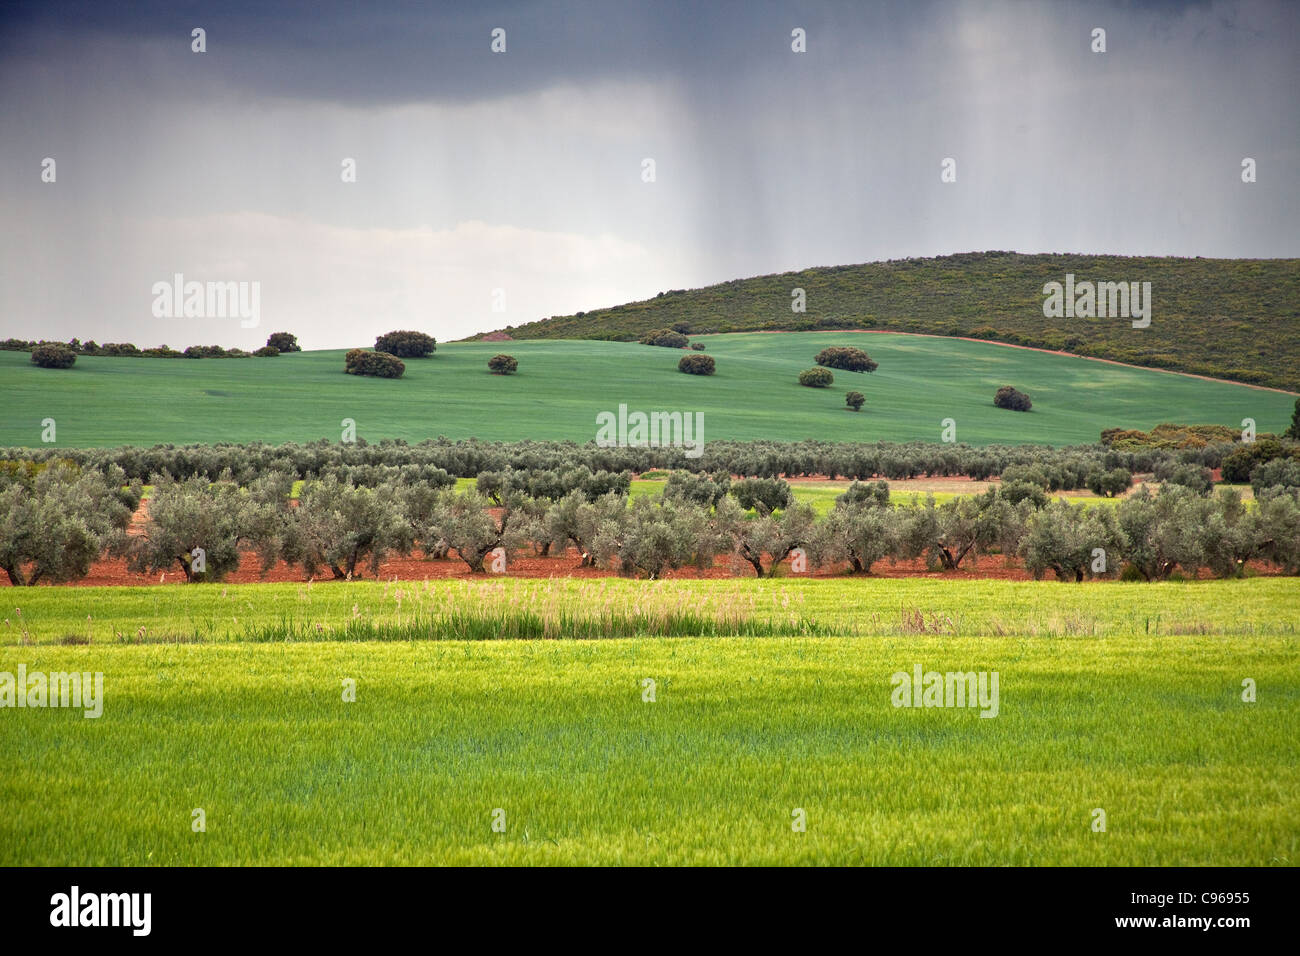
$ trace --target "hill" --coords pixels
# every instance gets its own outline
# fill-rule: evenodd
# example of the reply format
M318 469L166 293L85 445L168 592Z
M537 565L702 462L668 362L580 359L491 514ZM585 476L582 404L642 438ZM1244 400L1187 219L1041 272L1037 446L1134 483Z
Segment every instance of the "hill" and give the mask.
M297 353L271 358L185 360L83 356L67 370L36 368L25 353L0 352L0 390L7 406L0 422L0 446L40 446L43 419L55 419L58 445L80 447L200 442L303 441L340 438L342 419L355 419L357 435L368 440L447 438L594 440L597 413L630 410L701 412L704 416L704 440L733 440L940 441L942 420L954 418L959 443L1094 443L1104 427L1149 429L1166 420L1239 426L1243 417L1255 418L1259 432L1284 430L1295 398L1277 392L981 342L907 335L824 332L814 333L713 335L702 339L717 362L716 376L685 376L675 369L683 351L626 343L569 340L441 344L433 357L407 361L403 379L367 379L343 374L343 350ZM837 371L832 388L801 388L796 376L822 347L846 342L865 347L881 366L871 375ZM1034 410L1022 414L993 407L993 392L1009 383L1031 395ZM519 360L518 375L489 375L486 360L505 348ZM867 406L858 414L844 408L849 389L864 392Z
M683 324L694 334L764 330L876 329L988 339L1300 391L1300 259L1252 260L1072 255L1023 255L1006 251L828 267L736 280L699 289L667 291L647 300L505 328L512 339L559 338L635 341L648 330ZM1047 282L1064 282L1068 272L1081 282L1150 282L1153 305L1149 327L1134 329L1129 319L1044 318L1042 289ZM806 312L792 312L792 289L805 290Z

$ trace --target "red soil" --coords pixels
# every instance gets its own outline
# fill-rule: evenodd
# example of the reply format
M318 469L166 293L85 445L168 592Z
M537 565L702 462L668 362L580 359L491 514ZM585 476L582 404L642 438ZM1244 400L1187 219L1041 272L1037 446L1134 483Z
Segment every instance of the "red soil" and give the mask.
M874 566L872 576L879 578L925 577L958 580L989 579L1023 581L1031 579L1019 558L1007 559L1000 555L985 555L975 565L968 559L958 571L930 571L922 559L896 562L882 561ZM516 556L509 560L506 576L526 578L597 578L618 576L616 571L579 567L580 554L574 549L570 549L564 556L539 557L531 554ZM428 559L409 557L381 562L378 578L383 580L470 579L484 580L494 575L471 573L465 563L457 559ZM155 575L128 572L125 559L108 559L95 562L87 576L66 586L79 586L183 584L185 579L179 567ZM301 568L278 562L263 577L256 554L249 552L243 555L239 568L224 579L225 583L284 582L304 582L307 578ZM724 555L712 569L685 568L664 573L666 579L717 579L755 577L752 568L744 562L734 563ZM847 565L797 577L832 578L847 572ZM1278 574L1277 568L1251 562L1252 571L1264 575ZM374 579L367 566L361 570L360 579ZM782 564L781 575L789 577L788 564ZM10 586L7 577L0 576L2 586ZM1202 571L1201 578L1213 577L1208 571ZM327 572L320 580L333 580Z

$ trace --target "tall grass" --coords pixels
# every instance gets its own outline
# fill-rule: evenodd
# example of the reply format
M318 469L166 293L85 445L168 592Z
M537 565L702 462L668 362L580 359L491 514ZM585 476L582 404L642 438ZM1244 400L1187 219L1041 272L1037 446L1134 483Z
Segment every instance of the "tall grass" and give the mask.
M846 577L831 579L744 579L641 581L618 579L507 579L231 584L85 588L56 587L6 590L7 606L0 610L0 645L330 641L400 641L654 637L773 637L806 636L890 637L919 634L1058 638L1127 636L1231 635L1243 638L1300 635L1300 591L1293 579L1275 578L1188 582L1084 584L931 578Z
M313 615L283 614L276 620L254 624L244 631L243 640L257 642L305 640L398 640L593 639L635 636L668 637L731 637L828 636L844 629L803 612L801 596L774 591L763 593L740 591L701 592L685 603L679 590L666 591L649 583L639 594L612 587L605 581L574 588L549 582L522 590L515 582L468 583L439 586L427 581L422 584L385 585L378 606L356 604L343 620L323 621Z

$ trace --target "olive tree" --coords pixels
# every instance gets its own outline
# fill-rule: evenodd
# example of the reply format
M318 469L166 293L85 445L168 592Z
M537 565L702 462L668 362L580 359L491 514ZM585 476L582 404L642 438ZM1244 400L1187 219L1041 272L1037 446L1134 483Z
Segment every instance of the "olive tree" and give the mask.
M248 521L248 497L232 480L212 482L197 476L178 482L165 473L152 479L153 489L147 504L147 518L142 535L136 538L128 566L136 572L153 572L179 566L188 582L220 580L240 565L240 543L245 538Z
M1128 490L1132 483L1132 473L1126 468L1119 467L1107 470L1097 469L1088 473L1086 480L1088 489L1098 496L1112 497L1122 494Z
M593 544L597 536L607 524L620 528L627 509L627 497L610 492L592 501L580 490L576 489L550 506L545 519L545 537L562 551L572 544L581 554L579 567L592 567L595 563Z
M1197 528L1202 561L1218 577L1240 576L1246 562L1258 556L1268 536L1259 510L1251 510L1246 507L1238 490L1230 488L1221 488L1212 500L1201 502L1199 508L1201 512Z
M999 546L1005 553L1014 549L1024 525L1025 518L1032 506L1027 501L1015 506L994 491L976 496L960 496L936 507L933 495L928 495L923 505L910 510L900 541L900 553L907 557L918 557L923 555L946 570L957 570L968 555Z
M530 499L517 491L501 495L498 504L476 491L457 492L449 489L441 493L428 526L416 535L422 540L444 542L447 549L456 553L474 573L483 572L486 558L495 548L502 548L508 553L524 546L535 529L536 519L535 512L526 506Z
M869 573L875 563L898 552L906 518L902 511L885 506L877 506L869 499L850 500L842 495L835 507L818 526L810 547L810 555L818 565L847 561L853 573Z
M794 503L779 511L748 515L737 502L729 498L719 503L715 512L713 525L739 558L750 564L758 577L772 577L778 565L797 548L813 545L817 514L810 505Z
M406 519L405 502L397 486L385 482L373 488L359 487L331 476L304 485L285 535L283 555L288 563L302 565L306 573L313 578L322 568L328 568L335 579L351 579L358 576L358 566L368 566L372 574L377 575L381 564L392 554L409 554L413 542L411 528Z
M1144 487L1119 503L1116 510L1117 518L1124 537L1124 556L1146 580L1164 580L1178 567L1193 573L1203 564L1204 554L1199 525L1204 518L1203 499L1192 489L1179 485L1166 485L1156 497Z
M1082 582L1087 575L1112 574L1118 570L1118 556L1122 548L1123 538L1113 508L1069 504L1065 499L1058 499L1031 516L1020 549L1027 569L1039 580L1048 569L1052 570L1058 580Z
M788 507L794 499L788 482L775 478L746 478L731 484L730 493L744 510L753 510L760 514L769 514L776 510Z
M693 474L689 472L675 471L669 477L662 492L664 497L688 501L707 509L715 506L727 495L731 485L731 477L723 471L711 474Z
M9 481L0 491L0 566L13 586L30 586L41 582L60 583L84 577L101 553L124 554L127 542L125 531L140 500L140 485L138 481L124 488L124 473L117 465L109 466L107 474L97 471L81 472L73 466L57 464L43 469L29 481Z
M709 555L710 547L702 541L702 531L708 527L706 517L702 509L683 501L661 498L643 497L634 501L619 521L607 520L599 528L591 546L597 565L609 566L616 557L623 574L643 573L651 579L660 578L665 570L679 568Z
M1281 567L1285 573L1292 575L1300 574L1300 497L1296 493L1275 488L1266 490L1257 501L1257 511L1259 523L1259 553L1261 557Z
M887 508L890 504L890 487L888 482L882 480L873 482L854 481L847 490L836 498L837 507L845 506L864 505L880 508Z

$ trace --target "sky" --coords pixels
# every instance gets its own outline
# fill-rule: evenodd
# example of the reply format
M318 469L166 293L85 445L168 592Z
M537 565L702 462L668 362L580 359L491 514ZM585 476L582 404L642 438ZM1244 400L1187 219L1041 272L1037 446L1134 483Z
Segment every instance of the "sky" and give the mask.
M1250 258L1300 256L1300 2L762 2L518 0L474 3L10 2L0 9L0 337L258 347L271 331L294 331L306 349L366 346L389 329L416 328L441 340L722 281L819 266L983 250ZM159 302L159 285L256 282L258 315L215 315ZM1255 183L1241 181L1244 158L1255 159ZM943 160L955 160L955 181L943 182ZM1095 29L1105 30L1105 52L1093 52ZM504 52L493 52L493 30L504 30Z

